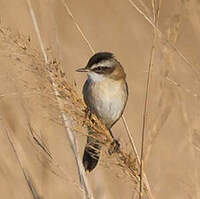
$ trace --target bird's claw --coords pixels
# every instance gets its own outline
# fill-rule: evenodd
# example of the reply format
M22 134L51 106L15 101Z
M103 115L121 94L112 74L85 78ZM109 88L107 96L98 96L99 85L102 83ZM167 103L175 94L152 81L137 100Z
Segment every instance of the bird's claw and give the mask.
M109 148L108 151L109 155L111 155L116 152L119 152L120 146L120 142L119 144L118 140L114 139L112 143L111 143Z

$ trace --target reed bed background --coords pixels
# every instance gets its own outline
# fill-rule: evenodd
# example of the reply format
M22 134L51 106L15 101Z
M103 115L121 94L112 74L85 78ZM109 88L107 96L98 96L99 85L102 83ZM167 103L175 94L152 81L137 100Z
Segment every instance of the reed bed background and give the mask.
M199 166L200 137L199 128L199 33L199 1L169 1L153 0L148 2L135 0L98 2L88 1L57 1L51 0L40 1L22 0L14 2L1 0L0 5L1 12L0 31L0 131L1 140L0 189L4 198L137 198L200 198L199 187L200 183ZM130 95L123 119L113 129L117 138L121 144L121 151L110 156L106 153L112 140L103 125L93 116L92 122L85 115L85 107L81 94L81 88L86 77L75 73L75 69L86 64L89 57L96 51L112 51L126 69ZM86 129L88 125L96 128L98 138L102 140L103 150L99 166L90 175L85 173L80 163L87 134Z

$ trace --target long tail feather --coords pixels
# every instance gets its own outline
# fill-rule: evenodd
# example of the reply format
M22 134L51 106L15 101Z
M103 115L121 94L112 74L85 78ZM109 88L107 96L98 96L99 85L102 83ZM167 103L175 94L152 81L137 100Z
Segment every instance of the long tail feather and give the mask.
M83 163L85 170L90 172L91 171L95 168L98 162L100 155L100 153L101 145L99 141L91 136L88 136L87 140L87 144L84 151L83 159Z

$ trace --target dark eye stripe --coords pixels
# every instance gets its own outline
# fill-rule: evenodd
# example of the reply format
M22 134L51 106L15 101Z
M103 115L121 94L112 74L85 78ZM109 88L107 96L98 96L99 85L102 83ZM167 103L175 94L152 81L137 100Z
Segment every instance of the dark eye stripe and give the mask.
M102 70L107 70L111 68L109 67L103 66L99 66L93 69L98 71Z
M100 74L110 73L114 70L113 69L112 67L103 66L99 66L95 68L94 67L93 71Z
M105 67L107 66L103 67L105 71L106 70L109 70L111 68L109 67Z

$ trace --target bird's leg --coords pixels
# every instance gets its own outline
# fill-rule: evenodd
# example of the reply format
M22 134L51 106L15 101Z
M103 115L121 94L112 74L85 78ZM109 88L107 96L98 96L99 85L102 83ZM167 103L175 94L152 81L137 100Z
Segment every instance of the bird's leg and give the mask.
M88 117L89 111L88 107L87 107L83 110L85 114L84 116L83 127L86 123L86 121L89 116Z
M87 106L85 110L84 109L85 115L85 119L87 119L87 118L94 124L95 124L95 120L93 119L92 114L89 108Z
M84 109L85 114L84 118L85 116L85 120L83 124L84 125L85 124L87 119L91 120L92 122L92 115L89 108L87 107Z
M115 139L112 133L111 129L109 129L109 131L113 139L113 141L110 146L108 150L109 155L111 155L115 152L119 152L120 144L117 139Z
M86 117L90 118L90 112L88 107L87 106L84 110L85 114L85 118L88 118Z

